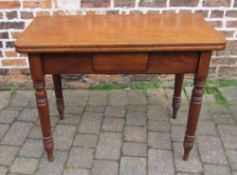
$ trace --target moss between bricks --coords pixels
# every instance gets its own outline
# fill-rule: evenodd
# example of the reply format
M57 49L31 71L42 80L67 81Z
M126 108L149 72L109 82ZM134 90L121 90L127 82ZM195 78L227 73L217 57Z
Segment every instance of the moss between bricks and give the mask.
M113 82L105 83L101 83L97 85L92 86L88 89L93 90L105 90L124 89L140 89L142 90L159 88L162 87L167 88L171 88L170 86L164 87L166 86L162 86L162 82L156 81L138 81L140 82L120 83L115 83L117 82L111 83ZM214 96L217 104L221 104L225 106L229 106L229 104L227 100L222 94L219 90L219 88L230 87L237 87L237 80L220 80L214 81L216 80L210 80L212 81L207 81L207 83L205 85L205 91L206 93ZM185 87L192 87L193 85L192 81L188 80L187 79L184 83L183 88L184 88L184 92L187 98L187 92L185 91ZM13 95L14 97L17 93L17 89L13 87L13 88L10 89L12 97Z
M150 89L159 88L160 86L160 82L156 81L138 81L140 82L123 83L103 83L90 87L91 90L105 90L122 89L143 89L141 90Z
M15 87L12 87L10 90L11 97L12 96L16 96L17 95L17 91Z
M229 107L229 104L227 100L221 93L218 88L219 87L208 86L208 83L205 87L205 92L208 94L210 94L214 96L216 100L217 104L221 104L227 107L228 105Z
M123 89L142 89L144 90L149 89L160 88L162 83L163 82L153 81L138 81L140 82L122 83L103 83L96 85L93 86L89 89L94 90L104 90ZM216 100L215 103L224 105L225 106L229 106L229 104L227 100L222 94L219 90L219 88L228 87L237 87L237 80L219 80L217 81L207 81L207 83L205 85L205 93L209 94L214 96L215 100ZM185 91L185 87L192 87L193 85L194 84L190 81L185 81L184 84L183 89L184 87L184 92L186 95L187 97L187 92ZM163 86L162 87L166 88L170 88L170 86L167 87Z
M229 106L229 104L227 100L219 90L219 88L230 87L237 87L237 80L219 80L215 81L211 80L213 81L207 81L207 83L205 85L205 91L206 93L214 96L217 104L221 104L227 107ZM190 81L185 81L184 86L189 86L189 87L193 86L193 83Z

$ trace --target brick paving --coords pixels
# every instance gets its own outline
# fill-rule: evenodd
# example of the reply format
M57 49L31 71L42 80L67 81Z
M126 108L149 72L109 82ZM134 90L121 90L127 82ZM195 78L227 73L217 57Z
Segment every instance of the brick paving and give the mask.
M33 91L17 91L16 96L11 96L9 91L0 92L0 175L12 174L25 175L33 174L40 175L215 175L237 175L237 117L236 113L237 105L237 87L219 89L231 105L227 107L214 103L212 95L205 96L195 143L188 162L182 161L183 148L182 144L187 116L189 96L182 95L182 103L177 120L170 119L172 90L163 88L147 90L113 90L109 91L69 90L64 91L66 109L65 110L65 118L62 122L58 118L53 91L49 90L48 95L50 107L52 128L55 146L55 161L49 164L42 146L41 135ZM186 88L186 92L191 91Z

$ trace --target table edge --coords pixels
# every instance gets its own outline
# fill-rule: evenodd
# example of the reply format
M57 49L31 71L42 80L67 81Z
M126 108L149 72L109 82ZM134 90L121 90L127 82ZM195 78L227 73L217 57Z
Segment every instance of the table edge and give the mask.
M188 44L190 45L162 45L164 46L160 45L159 46L155 45L128 45L122 46L118 45L116 46L112 45L98 46L79 46L81 47L75 46L66 47L64 46L59 47L49 46L48 47L42 46L37 47L19 46L16 42L15 47L17 52L24 53L43 53L68 52L132 52L136 51L143 52L167 51L192 51L213 50L223 50L226 46L226 41L225 41L221 43L208 44L196 45Z

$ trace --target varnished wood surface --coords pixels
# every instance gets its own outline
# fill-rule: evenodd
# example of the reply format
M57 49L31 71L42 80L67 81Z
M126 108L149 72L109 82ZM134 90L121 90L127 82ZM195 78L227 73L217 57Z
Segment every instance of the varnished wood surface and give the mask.
M200 55L198 67L197 71L194 78L194 86L192 91L192 95L189 108L188 117L185 134L184 141L183 140L184 151L183 160L188 160L189 155L192 148L194 144L195 133L196 131L199 119L199 116L201 109L202 102L204 91L205 82L208 75L209 66L211 57L211 52L202 52Z
M64 118L64 102L63 95L62 86L62 82L61 75L59 74L54 74L52 75L53 81L55 92L56 101L57 109L59 113L59 119L63 120Z
M105 54L69 53L50 53L42 54L42 64L45 74L52 74L69 73L74 74L83 73L92 74L90 73L99 74L113 74L126 73L124 74L133 73L172 73L195 73L197 69L199 60L199 52L162 52L146 53L123 53L122 54L116 53L113 54L109 53ZM97 58L96 60L92 58Z
M173 113L172 118L175 119L176 119L178 111L181 105L181 95L183 86L184 74L176 74L175 77L175 82L174 91L172 105L173 109Z
M48 104L47 93L45 87L45 79L41 62L40 56L37 54L30 54L29 57L30 57L29 61L31 74L35 90L36 101L40 120L42 135L42 139L44 147L46 151L49 162L54 160L53 151L54 147L52 135L51 130L51 126L49 114L49 108Z
M200 50L212 50L223 49L225 46L225 40L222 34L214 30L212 26L208 23L198 14L184 13L179 14L159 14L137 15L104 15L98 16L94 15L88 16L65 16L39 17L35 18L28 28L23 33L20 38L16 41L16 51L26 53L35 52L39 53L46 52L111 52L118 51L122 52L133 51L175 51Z
M93 67L96 73L97 72L115 72L113 73L120 72L143 72L147 70L148 68L149 59L148 61L149 55L146 53L100 53L96 54L93 54Z

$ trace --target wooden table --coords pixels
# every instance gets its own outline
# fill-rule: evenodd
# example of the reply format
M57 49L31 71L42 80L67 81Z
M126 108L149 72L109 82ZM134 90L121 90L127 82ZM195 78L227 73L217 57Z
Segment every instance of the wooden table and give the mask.
M16 51L23 53L28 53L31 73L36 92L35 92L42 131L44 147L47 153L49 162L53 160L53 139L51 134L50 119L47 96L45 88L45 74L52 74L55 89L57 108L60 115L60 119L63 119L64 106L61 79L60 74L93 74L128 74L132 73L153 74L157 73L164 74L175 74L175 86L173 100L173 118L176 118L178 108L180 107L180 98L184 74L194 74L194 85L189 110L186 131L183 144L184 148L184 154L183 159L187 161L190 151L193 147L195 131L197 126L204 90L204 84L208 74L210 60L212 51L217 50L224 49L225 45L225 40L221 33L216 31L200 16L196 14L185 13L181 14L163 14L141 15L115 15L93 16L72 16L36 17L30 25L16 42Z

